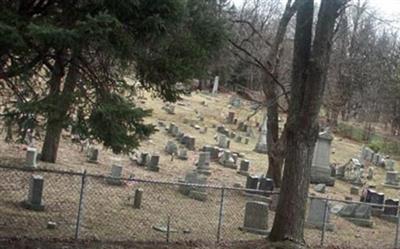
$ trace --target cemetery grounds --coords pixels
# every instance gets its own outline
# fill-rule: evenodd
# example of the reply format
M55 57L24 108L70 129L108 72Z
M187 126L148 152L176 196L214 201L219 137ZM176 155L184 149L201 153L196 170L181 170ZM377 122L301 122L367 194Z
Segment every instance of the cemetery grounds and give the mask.
M244 121L251 113L250 103L242 99L242 105L236 108L229 105L230 94L219 94L216 98L206 93L196 92L177 103L175 109L175 114L171 115L162 110L163 102L158 99L153 99L148 92L140 102L140 106L153 109L153 116L146 121L156 124L161 120L167 127L172 121L186 134L192 134L196 139L196 151L188 151L189 159L185 161L174 158L164 153L164 147L168 140L172 140L163 127L147 141L141 144L139 151L156 152L160 153L160 172L153 172L137 166L126 156L116 156L110 151L101 148L98 164L87 163L85 153L80 152L80 146L72 143L68 133L64 133L60 146L57 164L39 163L40 172L21 171L13 169L0 168L0 238L23 237L35 239L73 239L76 234L76 225L81 190L82 170L87 170L79 236L81 240L120 241L128 240L139 241L150 241L164 243L167 239L172 242L181 241L201 241L205 243L258 240L264 236L241 232L238 228L243 225L245 203L249 199L241 188L245 186L246 177L238 174L235 170L223 167L215 162L211 163L211 174L208 178L208 185L228 187L223 192L221 187L207 188L207 200L203 202L188 198L178 192L179 186L173 183L183 178L187 172L192 170L200 148L205 144L216 145L214 138L216 131L213 127L223 123L229 111L234 111L239 121ZM331 221L335 226L334 231L325 233L325 245L351 246L353 248L393 248L396 224L373 217L374 228L363 228L332 214ZM20 203L27 197L29 179L32 174L41 174L45 180L44 201L46 208L44 212L34 212L23 208ZM231 141L231 150L244 153L246 159L251 161L249 173L259 175L266 173L267 156L253 151L259 133L254 128L255 136L251 137L248 144ZM362 144L336 136L332 147L331 162L341 166L360 153ZM5 144L1 138L0 147L0 165L8 167L23 167L26 153L19 144ZM343 200L347 195L358 201L359 197L350 195L350 184L337 180L334 187L328 187L325 194L316 193L311 185L310 192L317 196ZM145 181L128 181L122 186L111 186L105 183L105 176L110 175L111 165L117 161L124 167L122 173L124 178L134 177ZM388 197L397 198L398 190L381 186L385 177L384 169L376 167L373 180L368 181ZM306 242L314 247L320 244L321 231L317 229L306 229ZM136 188L143 188L143 201L141 209L132 209L132 194ZM260 113L251 118L250 125L255 126L256 122L262 123L262 114ZM153 227L165 228L169 219L170 225L169 237L165 232L156 231ZM195 124L201 127L208 127L208 131L203 135L190 124ZM47 221L53 221L57 223L56 229L46 229ZM274 211L269 211L269 228L272 224ZM223 217L221 221L221 200L223 194ZM236 130L236 125L224 125L231 130ZM42 141L38 141L36 146L40 147Z

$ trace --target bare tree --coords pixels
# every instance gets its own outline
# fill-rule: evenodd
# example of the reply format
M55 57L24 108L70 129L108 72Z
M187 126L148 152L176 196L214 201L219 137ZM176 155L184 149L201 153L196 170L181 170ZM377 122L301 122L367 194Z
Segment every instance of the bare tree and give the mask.
M334 34L335 23L341 9L344 5L345 0L322 0L319 12L314 39L312 34L314 10L314 0L301 0L297 10L293 60L291 95L288 118L286 125L286 155L284 172L279 202L272 230L269 239L275 242L288 241L289 247L296 248L304 243L304 227L307 199L310 180L311 163L314 149L319 130L318 117L321 105L330 57L332 38Z

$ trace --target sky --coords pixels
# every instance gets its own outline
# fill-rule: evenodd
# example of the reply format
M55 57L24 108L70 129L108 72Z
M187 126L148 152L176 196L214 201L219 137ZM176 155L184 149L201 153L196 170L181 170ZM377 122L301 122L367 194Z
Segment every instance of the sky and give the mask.
M369 0L370 4L370 6L377 10L380 14L383 17L389 19L399 19L400 17L400 0ZM241 5L241 3L245 0L233 0L233 2L237 4L237 6ZM284 3L287 2L284 0L280 0Z

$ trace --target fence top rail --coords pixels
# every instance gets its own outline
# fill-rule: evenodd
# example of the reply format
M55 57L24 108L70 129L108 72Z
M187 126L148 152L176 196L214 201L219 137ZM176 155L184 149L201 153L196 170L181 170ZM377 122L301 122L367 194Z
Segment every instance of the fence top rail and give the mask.
M229 190L246 191L250 191L253 193L263 193L272 195L280 193L276 191L269 191L253 189L249 189L237 187L232 187L221 185L216 185L198 184L182 182L172 181L163 181L159 180L143 179L132 177L127 178L123 177L118 178L114 178L122 181L133 182L147 183L181 186L187 186L200 187L212 189L216 189L223 190L221 189ZM68 171L56 169L40 168L34 168L18 167L6 165L1 165L0 163L0 168L4 169L20 171L31 172L38 172L59 174L79 176L83 176L95 178L104 179L110 177L109 175L86 173L82 170L82 172L72 171Z
M141 179L133 177L128 178L124 178L114 178L116 179L129 182L135 182L155 184L163 185L186 186L198 187L212 189L222 190L243 191L260 194L277 195L281 193L277 191L268 191L255 189L251 189L236 187L230 187L222 185L211 185L197 184L182 182L170 181L166 181L146 179ZM99 174L87 173L84 169L82 172L72 171L68 171L56 169L42 168L36 168L18 167L7 165L0 165L0 169L14 170L18 171L33 172L38 172L58 174L65 175L92 177L93 178L104 179L111 176ZM396 205L390 205L373 203L348 200L342 200L333 198L317 196L310 195L308 198L313 199L318 199L325 200L329 202L337 202L349 204L366 204L375 207L382 207L380 208L389 207L396 208L400 206Z

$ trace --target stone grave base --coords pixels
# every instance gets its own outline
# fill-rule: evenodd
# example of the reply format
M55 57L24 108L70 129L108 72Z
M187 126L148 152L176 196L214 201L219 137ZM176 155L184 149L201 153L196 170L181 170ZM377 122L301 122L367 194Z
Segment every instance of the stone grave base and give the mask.
M207 197L207 193L202 191L191 190L188 196L193 199L200 201L206 201Z
M245 171L239 171L236 173L244 176L248 176L249 174L249 172Z
M98 161L96 161L88 159L87 162L90 163L94 164L98 164Z
M232 169L237 169L237 165L233 164L226 164L222 163L221 165L224 167Z
M305 227L311 229L315 229L322 230L323 226L322 222L321 224L317 224L306 222L305 225ZM326 231L330 231L331 232L335 230L335 228L334 224L330 223L327 223L326 225L325 223L325 227Z
M153 229L160 232L167 233L168 231L168 227L163 225L156 225L152 226ZM169 229L169 233L177 233L178 231L179 230L170 227Z
M255 234L262 235L269 235L270 231L266 230L253 228L247 227L239 227L239 231L240 229L241 231Z
M325 167L317 166L315 165L311 167L311 181L309 181L313 184L324 184L327 186L334 186L335 178L331 177L331 168L330 170L329 166Z
M39 204L33 204L26 200L21 203L24 208L35 211L44 211L45 207L43 203Z
M210 169L196 169L196 171L197 173L209 176L211 175L211 173Z
M397 189L400 189L400 185L394 185L385 183L381 184L385 187Z
M107 183L111 185L114 185L119 186L123 185L124 182L121 179L112 177L107 177L106 180Z
M388 221L392 223L397 223L398 221L398 217L396 216L390 215L386 215L382 214L379 218L383 219L384 220Z
M155 172L159 172L159 169L161 168L157 167L147 167L147 170Z
M371 215L375 217L379 217L383 215L383 209L379 209L372 207L371 210Z
M357 218L345 217L345 219L353 223L358 226L365 227L373 228L373 224L372 220L368 219L361 219Z
M262 202L269 203L271 202L271 198L265 197L267 196L262 195L262 193L257 194L255 193L249 193L245 192L244 195L246 197L247 201L257 201Z

